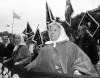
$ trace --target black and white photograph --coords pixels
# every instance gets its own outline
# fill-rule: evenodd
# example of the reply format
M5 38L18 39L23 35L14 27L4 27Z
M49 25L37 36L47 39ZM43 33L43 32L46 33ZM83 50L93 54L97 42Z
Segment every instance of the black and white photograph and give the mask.
M0 0L0 78L95 78L100 77L100 0Z

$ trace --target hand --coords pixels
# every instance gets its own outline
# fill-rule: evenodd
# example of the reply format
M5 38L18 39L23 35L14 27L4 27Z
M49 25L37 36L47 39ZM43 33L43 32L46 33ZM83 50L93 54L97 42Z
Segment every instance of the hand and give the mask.
M73 74L80 75L82 74L77 70L75 70Z
M25 67L27 70L28 72L33 66L31 62L30 64L29 64Z
M4 61L7 57L3 57Z
M5 63L9 60L4 60L3 63Z
M20 63L19 62L15 62L14 66L15 65L19 65Z

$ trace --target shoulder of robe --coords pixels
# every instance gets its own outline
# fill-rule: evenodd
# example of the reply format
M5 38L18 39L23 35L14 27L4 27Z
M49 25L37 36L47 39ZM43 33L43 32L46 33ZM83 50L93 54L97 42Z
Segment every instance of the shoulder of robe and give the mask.
M24 45L20 45L20 48L23 49L28 49L28 46Z

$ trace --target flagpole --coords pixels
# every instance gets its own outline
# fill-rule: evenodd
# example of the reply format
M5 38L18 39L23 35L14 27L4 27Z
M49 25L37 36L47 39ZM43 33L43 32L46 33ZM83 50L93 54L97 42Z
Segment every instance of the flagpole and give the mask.
M13 28L14 22L14 18L13 16L12 27L12 40L13 38ZM14 10L13 8L13 12L14 14Z
M70 18L70 28L71 26L71 16Z
M39 23L37 27L38 29L39 25Z

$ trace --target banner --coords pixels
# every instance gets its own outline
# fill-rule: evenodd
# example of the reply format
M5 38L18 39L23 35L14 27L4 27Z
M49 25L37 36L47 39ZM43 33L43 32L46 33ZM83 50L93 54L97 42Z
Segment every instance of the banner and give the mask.
M13 18L19 19L20 21L20 16L14 12L13 13Z
M71 21L71 16L74 11L72 7L71 2L70 0L66 0L66 4L65 11L65 19L67 23L68 21L68 25L70 25Z
M79 25L81 26L82 24L86 24L85 25L87 29L89 34L93 37L99 27L100 26L94 18L87 12L86 12L83 17Z
M54 20L55 20L55 19L50 8L47 3L46 1L46 22L47 24Z

